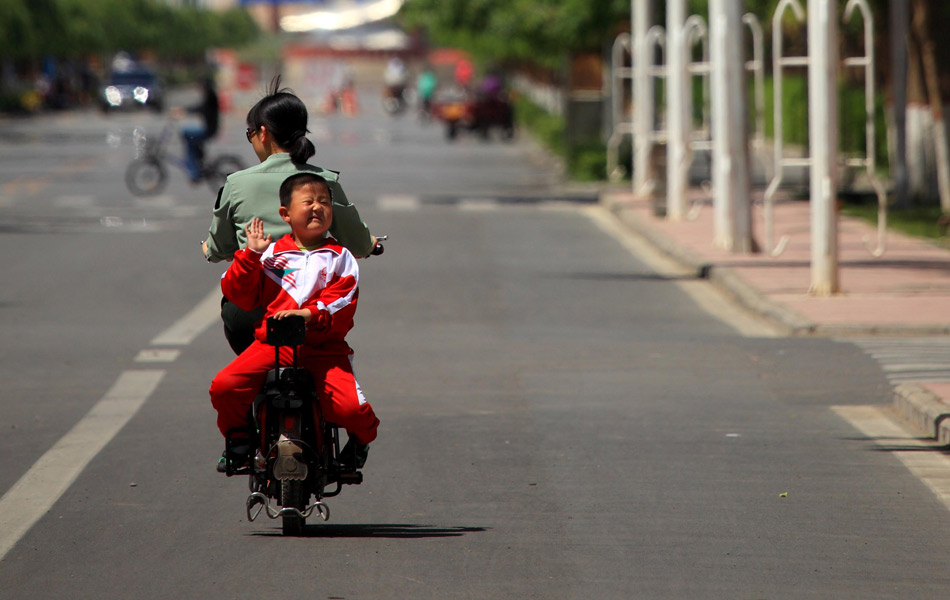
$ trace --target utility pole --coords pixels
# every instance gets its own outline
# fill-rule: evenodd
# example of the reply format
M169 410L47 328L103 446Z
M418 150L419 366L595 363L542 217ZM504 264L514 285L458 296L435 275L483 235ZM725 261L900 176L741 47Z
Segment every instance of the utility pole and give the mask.
M809 131L811 165L810 172L811 233L811 294L825 296L839 292L837 205L839 150L838 111L838 75L839 69L837 0L808 0L807 8L809 61L808 71Z
M685 215L686 194L688 186L688 142L689 121L687 94L689 93L686 50L684 40L684 28L686 20L686 0L667 0L666 38L667 88L667 196L666 200L667 218L674 221L681 221Z
M744 62L742 44L744 39L741 9L741 0L712 0L710 4L711 60L712 69L711 86L713 158L714 224L714 246L736 252L752 252L751 217L748 120Z
M651 25L653 0L631 0L632 33L634 72L632 80L633 114L633 192L635 197L644 193L650 180L650 159L652 120L654 98L651 93L648 53L653 50L647 47L647 32Z

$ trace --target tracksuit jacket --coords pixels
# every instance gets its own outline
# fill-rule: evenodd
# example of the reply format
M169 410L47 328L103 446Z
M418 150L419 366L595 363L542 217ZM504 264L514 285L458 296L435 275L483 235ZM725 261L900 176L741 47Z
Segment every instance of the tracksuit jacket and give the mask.
M264 319L255 332L255 338L262 342L266 341L266 318L281 310L310 308L313 318L307 323L306 344L321 354L350 355L352 351L345 340L345 336L352 327L358 296L358 267L354 256L331 238L327 244L314 250L300 250L288 234L271 244L261 255L247 248L235 253L233 262L222 277L222 292L229 301L248 312L262 305L265 311Z

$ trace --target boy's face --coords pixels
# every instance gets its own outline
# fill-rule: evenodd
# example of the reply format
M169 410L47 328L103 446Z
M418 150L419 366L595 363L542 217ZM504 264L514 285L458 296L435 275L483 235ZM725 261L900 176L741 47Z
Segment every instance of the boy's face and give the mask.
M290 224L294 238L301 246L313 246L321 243L332 222L332 204L330 194L326 184L318 182L310 182L298 186L293 190L289 207L280 206L280 214L283 220Z

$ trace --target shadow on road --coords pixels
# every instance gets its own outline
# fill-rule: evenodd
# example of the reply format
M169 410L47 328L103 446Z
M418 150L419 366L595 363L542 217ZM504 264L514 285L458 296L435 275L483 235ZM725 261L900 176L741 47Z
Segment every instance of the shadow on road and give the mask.
M302 537L338 538L384 538L403 539L451 537L461 536L467 533L488 531L483 527L473 527L455 526L443 527L413 524L307 524ZM255 532L250 535L256 536L278 536L282 535L280 531L268 531L266 532Z

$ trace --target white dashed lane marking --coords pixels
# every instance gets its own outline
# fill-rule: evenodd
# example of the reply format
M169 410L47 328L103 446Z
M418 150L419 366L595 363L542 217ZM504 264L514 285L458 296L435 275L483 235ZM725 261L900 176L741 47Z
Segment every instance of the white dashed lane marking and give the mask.
M32 466L0 499L0 560L4 557L30 529L33 525L47 513L96 456L135 415L158 386L167 371L157 369L123 371L112 387L73 428L38 459ZM152 345L188 345L218 318L221 294L216 287L195 308L152 341ZM149 348L140 351L135 360L141 363L170 363L178 358L181 349L169 348Z

